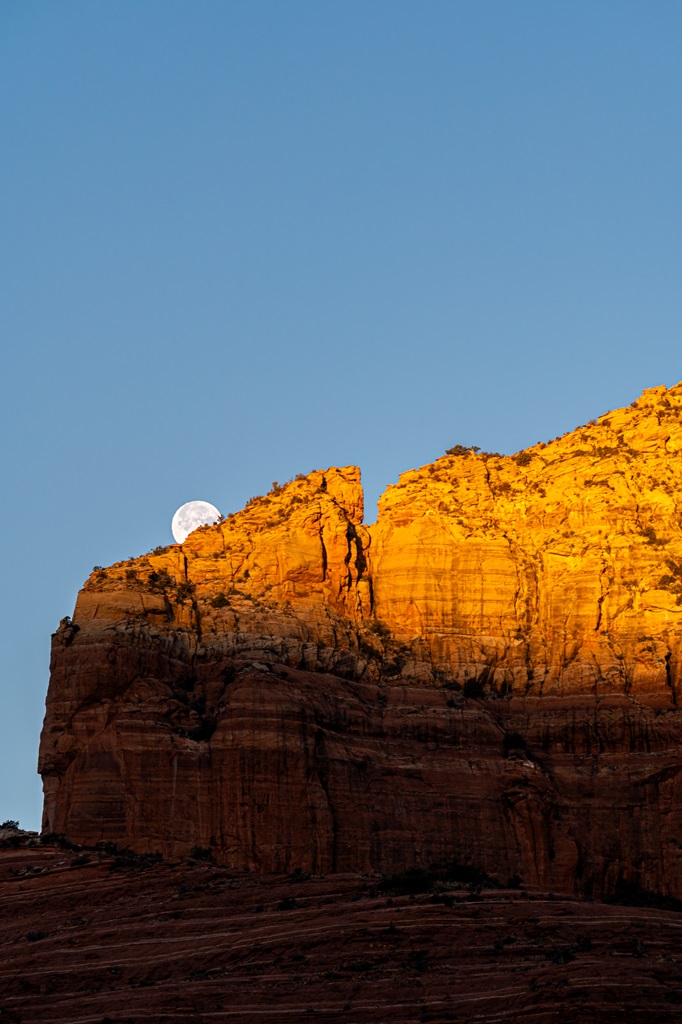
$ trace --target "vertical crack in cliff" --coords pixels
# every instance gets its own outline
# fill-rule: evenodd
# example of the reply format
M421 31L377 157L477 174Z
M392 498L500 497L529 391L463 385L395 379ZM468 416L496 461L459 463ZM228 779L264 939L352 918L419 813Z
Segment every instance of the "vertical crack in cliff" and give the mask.
M638 530L642 532L644 528L641 521L640 514L640 507L638 499L635 493L632 489L628 480L624 473L620 472L619 474L622 478L626 488L631 497L635 507L635 522Z
M362 576L367 573L368 569L367 562L362 545L361 539L354 525L349 522L349 540L355 545L355 564L357 571L358 582Z
M484 466L485 478L490 495L492 506L491 512L488 518L488 526L491 527L501 529L501 525L497 516L497 496L493 487L489 466L487 461L485 461Z
M191 617L193 616L194 620L194 626L197 637L199 641L202 639L202 626L200 609L196 599L193 597L191 601ZM190 623L192 620L190 617Z
M665 656L666 685L668 686L671 692L671 698L674 706L677 706L677 698L675 689L671 664L672 653L669 649Z
M373 580L371 574L368 577L369 603L368 616L372 619L375 615L375 606L374 585Z
M323 534L324 530L323 524L319 526L319 538L321 546L322 576L322 582L327 581L328 565L328 556Z
M608 567L602 553L602 569L599 577L600 595L597 599L597 615L594 629L596 633L601 630L603 618L603 604L609 592L608 581ZM605 580L607 585L604 585Z
M629 697L632 689L633 681L632 673L628 671L628 668L623 648L610 638L609 645L618 664L618 670L623 686L623 693Z
M315 734L314 741L313 764L315 773L326 798L328 812L331 824L330 860L331 864L328 870L332 873L338 871L338 822L330 796L329 787L329 764L324 731L319 727ZM317 853L318 859L321 852L318 848Z
M351 592L353 580L351 569L352 551L352 539L354 534L354 530L351 523L347 521L346 532L346 537L347 549L344 558L344 563L346 567L346 591Z
M513 559L516 577L516 587L513 597L514 614L517 628L516 636L507 638L515 649L520 639L524 649L523 660L526 667L526 694L528 691L533 673L530 663L531 600L528 579L529 560L516 541L511 538L507 532L503 530L503 536L508 545L510 553ZM531 574L536 575L530 565ZM510 650L508 645L506 658Z

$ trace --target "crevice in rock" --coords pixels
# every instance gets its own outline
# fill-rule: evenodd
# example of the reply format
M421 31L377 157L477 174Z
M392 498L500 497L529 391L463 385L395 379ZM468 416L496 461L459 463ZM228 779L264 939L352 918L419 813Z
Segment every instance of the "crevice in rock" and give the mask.
M674 684L671 663L672 652L668 651L665 656L666 685L670 688L673 705L677 706L677 697Z
M323 527L320 525L319 532L319 537L321 546L322 568L322 580L324 583L327 579L328 565L328 557L323 535Z
M323 729L318 729L315 734L314 741L314 764L318 780L326 798L328 811L331 819L330 864L329 871L334 874L338 869L338 834L336 817L329 794L328 759L325 748L325 735ZM319 860L322 851L318 850L317 855Z

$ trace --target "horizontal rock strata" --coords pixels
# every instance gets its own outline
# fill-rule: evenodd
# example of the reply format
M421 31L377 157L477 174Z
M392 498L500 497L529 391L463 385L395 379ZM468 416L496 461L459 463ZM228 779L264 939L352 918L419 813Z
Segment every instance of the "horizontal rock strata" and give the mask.
M68 1024L109 1021L124 1024L153 1020L159 1024L269 1021L276 1024L314 1020L364 1023L490 1021L511 1024L523 1019L558 1024L571 1020L644 1024L671 1024L678 1021L682 994L678 912L650 907L607 905L564 898L542 891L501 890L448 883L431 891L410 893L404 885L381 887L379 879L349 875L309 878L304 875L265 877L239 874L199 861L181 864L149 864L124 855L72 851L48 846L36 850L0 850L0 1018L12 1024Z

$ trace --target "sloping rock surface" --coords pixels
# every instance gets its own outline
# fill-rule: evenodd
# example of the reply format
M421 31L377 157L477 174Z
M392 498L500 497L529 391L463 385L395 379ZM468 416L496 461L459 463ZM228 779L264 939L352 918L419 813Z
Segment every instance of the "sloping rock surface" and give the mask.
M48 847L0 851L0 1021L6 1024L175 1024L179 1021L287 1024L313 1020L363 1024L492 1021L508 1024L523 1020L552 1024L578 1020L586 1024L664 1024L679 1020L682 997L681 913L646 907L612 906L559 897L545 891L492 889L453 884L413 895L362 876L253 876L202 863L152 863L126 855Z

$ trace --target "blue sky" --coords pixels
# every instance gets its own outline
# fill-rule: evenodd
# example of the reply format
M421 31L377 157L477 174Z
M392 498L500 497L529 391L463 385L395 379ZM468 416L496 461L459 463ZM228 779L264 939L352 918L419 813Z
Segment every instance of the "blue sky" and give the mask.
M199 4L173 1L5 0L0 9L0 254L3 367L2 716L0 723L0 814L37 828L42 800L35 766L48 677L49 639L91 569L170 541L170 516L183 501L202 497L228 512L300 471L352 463L362 466L370 522L379 493L403 471L432 460L458 442L507 453L552 437L635 398L643 388L680 380L682 7L677 3L413 0L204 0Z

